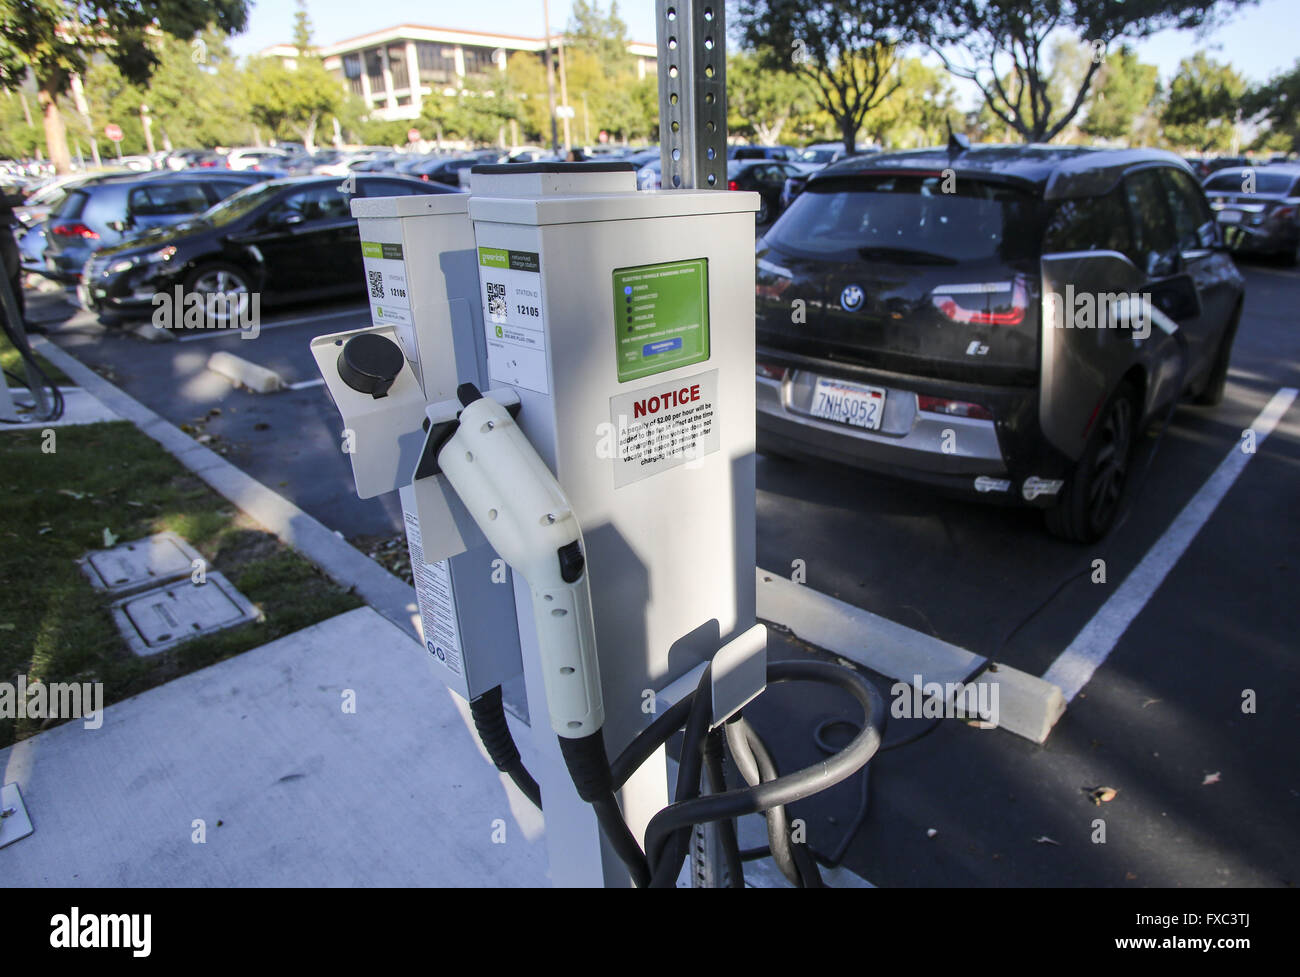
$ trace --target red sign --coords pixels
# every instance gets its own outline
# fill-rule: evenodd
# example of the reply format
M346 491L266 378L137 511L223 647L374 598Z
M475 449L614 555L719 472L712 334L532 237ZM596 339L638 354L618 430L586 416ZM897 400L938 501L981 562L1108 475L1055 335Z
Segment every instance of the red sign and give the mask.
M408 142L416 142L420 140L421 137L420 130L413 128L407 131Z
M108 124L105 128L105 134L108 139L115 142L120 142L123 138L123 133L120 127L115 124Z

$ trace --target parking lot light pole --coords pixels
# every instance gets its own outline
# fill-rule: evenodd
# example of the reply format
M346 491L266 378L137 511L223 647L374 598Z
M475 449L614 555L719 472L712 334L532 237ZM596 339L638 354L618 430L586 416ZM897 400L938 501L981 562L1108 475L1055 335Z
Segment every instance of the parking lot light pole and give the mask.
M727 132L725 15L723 0L656 0L660 116L661 184L664 189L726 189L726 148Z

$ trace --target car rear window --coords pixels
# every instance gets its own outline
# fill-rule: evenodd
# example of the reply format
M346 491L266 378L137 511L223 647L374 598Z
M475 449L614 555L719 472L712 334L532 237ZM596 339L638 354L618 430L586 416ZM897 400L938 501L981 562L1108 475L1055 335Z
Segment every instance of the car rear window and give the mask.
M209 208L209 201L200 184L184 182L157 182L149 185L133 188L128 197L129 214L136 217L152 217L175 216L200 213Z
M1217 192L1240 193L1246 192L1247 181L1249 174L1253 173L1255 181L1254 191L1259 193L1278 194L1289 194L1298 180L1294 174L1271 172L1263 169L1219 173L1209 178L1204 185L1206 192Z
M1116 189L1100 197L1064 200L1057 204L1046 224L1043 249L1047 253L1106 250L1130 255L1132 242L1129 230L1129 214L1120 190Z
M845 261L860 259L946 264L992 259L1013 260L1034 256L1038 246L1038 203L1032 195L1009 186L963 177L948 179L938 172L919 174L866 174L812 182L765 237L769 242L796 255Z
M89 195L83 191L71 191L63 200L56 209L52 211L53 215L61 219L75 220L81 217L84 208Z

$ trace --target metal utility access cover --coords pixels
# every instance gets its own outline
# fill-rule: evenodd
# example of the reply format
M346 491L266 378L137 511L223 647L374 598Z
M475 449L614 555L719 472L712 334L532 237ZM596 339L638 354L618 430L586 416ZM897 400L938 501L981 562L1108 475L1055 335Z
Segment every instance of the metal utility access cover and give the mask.
M218 572L207 573L206 584L194 584L187 579L119 600L111 606L115 622L133 652L142 656L154 654L196 637L257 619L259 614L255 607Z
M202 559L201 555L182 538L174 533L167 532L120 544L109 549L88 552L79 562L95 588L113 593L129 593L170 580L189 577L193 568L193 561Z

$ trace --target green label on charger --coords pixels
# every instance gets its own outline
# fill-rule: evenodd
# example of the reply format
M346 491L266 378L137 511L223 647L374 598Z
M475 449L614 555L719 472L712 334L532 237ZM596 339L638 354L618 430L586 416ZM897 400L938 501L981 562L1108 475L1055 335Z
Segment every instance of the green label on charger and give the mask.
M619 382L642 378L709 359L708 260L701 258L619 269L613 271L613 287L618 375Z
M402 244L396 243L362 242L362 252L364 257L393 260L403 260Z

